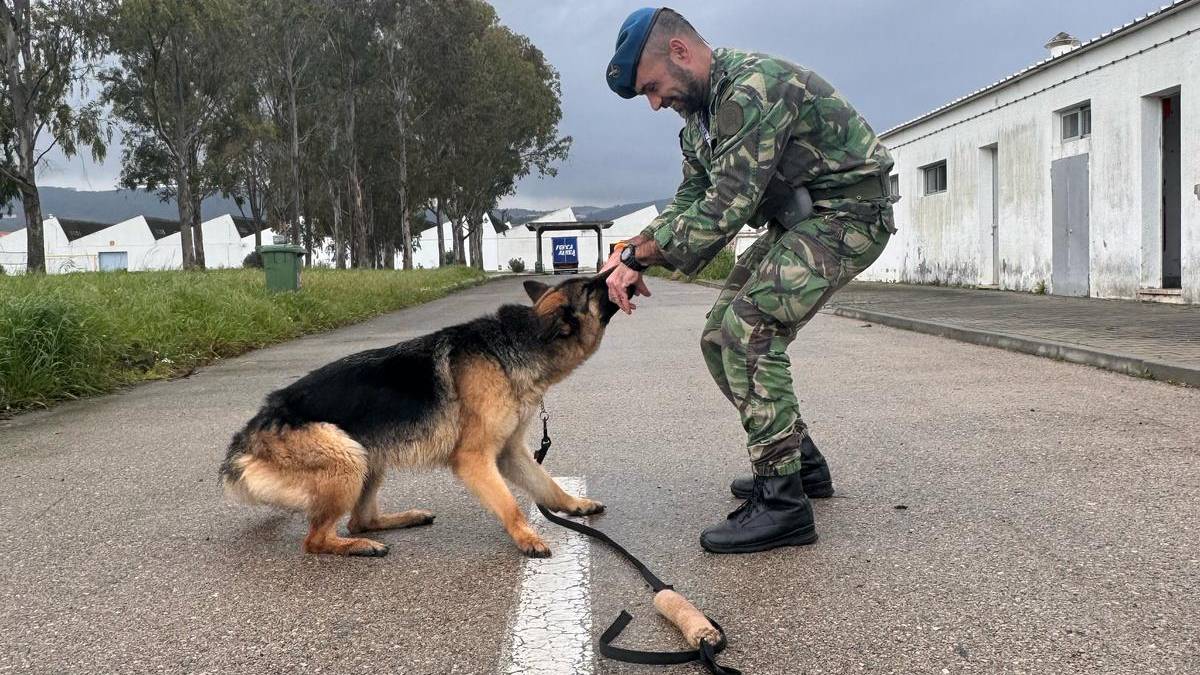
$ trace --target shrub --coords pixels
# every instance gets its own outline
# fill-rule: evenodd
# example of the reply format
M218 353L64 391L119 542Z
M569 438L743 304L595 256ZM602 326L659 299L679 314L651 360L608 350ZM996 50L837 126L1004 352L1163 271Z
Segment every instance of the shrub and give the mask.
M263 268L263 263L261 255L258 251L253 251L246 255L242 264L243 268Z
M513 258L508 261L508 269L514 273L520 273L525 271L525 264L522 258Z

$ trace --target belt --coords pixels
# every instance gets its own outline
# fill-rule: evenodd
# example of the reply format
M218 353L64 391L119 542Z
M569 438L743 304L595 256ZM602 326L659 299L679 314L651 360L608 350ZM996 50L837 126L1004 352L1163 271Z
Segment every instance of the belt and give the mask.
M872 176L852 185L821 189L809 188L809 193L813 202L824 201L832 201L842 199L855 199L862 200L885 199L890 197L889 191L885 186L885 182L881 176Z
M873 176L851 185L824 189L800 187L790 191L780 204L774 207L771 218L785 227L793 227L813 216L815 202L820 202L853 199L870 201L875 200L884 200L893 201L881 177Z

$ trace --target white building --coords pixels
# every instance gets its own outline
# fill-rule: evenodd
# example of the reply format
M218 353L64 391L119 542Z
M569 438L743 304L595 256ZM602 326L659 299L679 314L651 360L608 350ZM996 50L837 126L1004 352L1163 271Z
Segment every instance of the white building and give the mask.
M114 224L106 224L52 216L43 223L47 272L53 274L81 271L103 271L122 270L137 271L182 269L182 252L178 221L140 216ZM241 267L245 256L254 250L253 225L245 219L225 215L202 223L206 266L211 269ZM0 265L10 272L24 272L27 260L27 230L22 229L0 239ZM271 243L271 232L267 230L262 234L264 243Z
M1085 43L1060 33L1048 45L1052 56L994 84L881 134L897 163L891 180L903 198L896 206L897 235L864 278L889 281L996 286L1000 288L1108 298L1153 298L1200 303L1200 0L1181 0Z
M489 271L507 270L511 259L522 259L527 271L532 271L538 258L536 233L521 225L506 224L498 233L491 219L485 215L483 226L483 250L484 268ZM545 232L542 238L542 258L548 270L552 265L552 237L575 237L580 269L593 270L597 256L597 244L595 232L591 229ZM612 220L612 226L603 230L603 240L606 251L614 242L639 234L658 213L656 206L650 205ZM420 247L414 254L414 266L429 268L437 266L437 229L431 228L421 233ZM544 215L532 222L577 222L581 221L570 207ZM441 225L447 251L451 250L450 222Z

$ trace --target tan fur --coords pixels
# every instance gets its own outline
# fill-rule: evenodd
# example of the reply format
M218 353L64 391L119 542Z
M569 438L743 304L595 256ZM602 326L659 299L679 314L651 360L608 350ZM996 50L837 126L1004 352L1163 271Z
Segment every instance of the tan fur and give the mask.
M529 555L548 556L550 550L532 530L500 474L497 462L500 452L519 425L519 407L514 398L508 379L498 365L483 359L473 359L463 364L456 373L456 382L462 413L462 426L460 440L450 459L451 468L483 505L494 513L521 551Z
M255 432L250 439L250 452L236 460L242 473L241 480L225 486L231 496L253 503L270 504L303 511L309 515L310 530L304 542L304 550L311 553L331 553L353 555L378 555L387 552L387 546L368 539L349 539L336 535L336 522L354 507L361 493L367 472L366 452L361 446L334 425L316 422L297 429Z
M351 555L384 555L389 547L370 539L339 537L335 524L349 512L348 531L356 533L429 524L435 518L431 512L415 509L397 513L381 513L377 495L387 468L449 466L485 507L494 513L522 553L538 557L550 555L550 550L532 529L505 482L506 478L548 508L574 515L586 515L603 511L603 503L568 495L535 461L523 438L547 388L567 376L595 351L603 334L599 301L592 298L586 307L573 307L579 325L562 327L562 338L548 348L543 360L535 369L511 368L507 371L489 358L475 357L439 366L454 390L449 403L419 427L419 432L377 447L370 453L335 425L314 422L301 428L251 432L245 453L233 461L241 479L226 483L227 493L245 502L277 505L307 513L311 527L303 545L306 552ZM566 292L557 288L545 292L534 305L541 317L551 317L573 301Z
M311 509L315 495L341 489L348 490L352 487L356 498L367 469L366 453L362 447L334 425L319 423L299 429L286 429L279 431L261 431L253 434L250 441L250 452L237 460L243 479L226 487L232 497L246 503L275 505L302 511Z

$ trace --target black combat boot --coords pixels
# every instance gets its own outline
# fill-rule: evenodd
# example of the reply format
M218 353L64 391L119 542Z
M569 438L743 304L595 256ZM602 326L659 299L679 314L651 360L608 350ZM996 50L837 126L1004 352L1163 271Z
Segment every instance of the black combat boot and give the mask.
M809 498L825 498L832 497L834 493L831 475L827 463L807 433L801 441L801 449L802 467L800 473L803 483L804 491ZM746 499L750 496L753 484L753 477L736 478L730 485L732 495L740 499Z
M809 501L804 492L801 474L798 472L784 476L765 477L755 476L749 498L726 518L724 522L703 531L700 538L702 547L711 553L745 553L768 550L776 547L811 544L818 538Z

